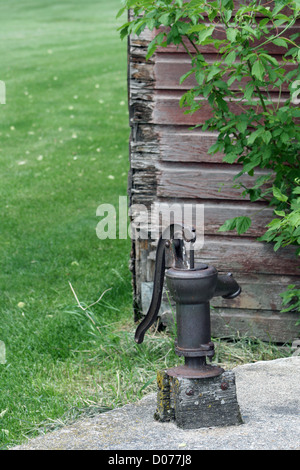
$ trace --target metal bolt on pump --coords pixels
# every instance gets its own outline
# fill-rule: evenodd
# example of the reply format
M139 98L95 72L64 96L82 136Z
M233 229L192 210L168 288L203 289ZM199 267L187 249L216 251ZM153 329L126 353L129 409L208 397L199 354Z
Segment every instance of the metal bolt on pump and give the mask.
M158 242L157 248L152 299L147 314L137 328L135 338L136 343L142 343L146 332L156 320L160 309L165 275L168 288L176 304L177 336L175 343L176 354L185 358L185 364L168 370L167 374L172 377L195 378L202 378L215 377L223 373L224 369L206 363L206 358L212 359L214 355L214 345L211 339L210 314L210 300L217 295L227 299L233 299L241 293L241 289L230 273L221 276L214 267L204 264L194 263L194 243L196 239L195 230L179 224L171 224L162 234ZM165 272L165 248L172 249L175 265ZM184 259L183 253L184 247L184 241L190 243L189 260Z

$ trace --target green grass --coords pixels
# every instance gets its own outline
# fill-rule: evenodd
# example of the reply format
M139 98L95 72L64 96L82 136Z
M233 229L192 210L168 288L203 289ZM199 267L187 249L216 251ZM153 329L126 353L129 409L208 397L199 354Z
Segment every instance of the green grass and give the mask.
M119 195L126 195L127 186L129 126L127 108L127 43L120 41L115 17L119 7L118 0L56 1L41 0L9 1L0 0L1 27L0 36L1 62L0 77L6 84L6 105L0 106L0 215L0 285L1 305L0 340L5 341L7 363L0 366L0 447L22 440L26 432L47 418L56 419L72 406L97 397L99 387L88 360L78 351L91 346L90 327L79 317L68 312L76 303L69 286L69 280L82 301L95 301L105 289L112 287L96 310L105 321L126 318L132 325L130 274L128 268L130 240L99 240L96 235L96 208L103 203L117 204Z
M114 19L121 3L117 0L23 0L0 1L1 28L0 33L1 64L0 77L7 86L7 104L0 106L0 219L0 340L5 343L7 363L0 365L0 448L10 447L30 436L53 429L85 414L90 415L137 399L155 388L155 373L158 368L173 365L176 361L172 338L165 334L149 334L141 347L135 344L132 306L131 277L128 266L131 240L99 240L96 235L97 218L96 209L102 203L118 204L119 195L125 196L127 192L128 148L129 129L127 107L127 41L121 42L116 30L122 19ZM219 347L216 360L233 364L254 360L272 358L278 353L271 347L255 343L255 348L244 342ZM98 299L101 293L110 288L101 301L84 313L78 306L68 283L70 281L81 302L89 304Z

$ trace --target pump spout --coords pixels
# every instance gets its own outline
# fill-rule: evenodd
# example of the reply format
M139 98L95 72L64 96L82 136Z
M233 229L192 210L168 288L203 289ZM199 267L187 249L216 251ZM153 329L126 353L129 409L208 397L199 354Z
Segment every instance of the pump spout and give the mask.
M233 299L237 297L241 292L241 288L234 278L233 279L232 273L227 273L229 274L223 275L218 274L218 276L214 296L221 296L225 299Z

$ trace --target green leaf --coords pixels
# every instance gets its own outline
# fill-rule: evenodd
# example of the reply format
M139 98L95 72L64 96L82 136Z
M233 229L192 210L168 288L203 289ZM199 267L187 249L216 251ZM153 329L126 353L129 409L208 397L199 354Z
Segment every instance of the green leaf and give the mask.
M223 161L228 163L231 164L235 162L236 162L237 158L237 155L234 153L229 153L227 154L223 157Z
M192 33L201 31L205 29L206 28L205 25L201 24L196 24L198 25L195 25L191 27L190 28L187 32L188 35L192 34Z
M282 38L277 38L272 41L273 43L274 44L280 47L285 47L287 50L288 46L286 40L285 40Z
M250 83L251 84L248 84L244 93L244 96L247 101L249 101L251 98L254 91L254 85Z
M262 63L258 60L257 60L252 67L252 73L255 77L261 81L262 81L265 71L265 69Z
M248 137L247 141L249 145L253 144L258 137L259 137L265 132L263 127L260 127L255 131Z
M122 15L126 9L126 6L125 6L121 8L118 12L116 16L116 20L117 19L121 16L122 16Z
M288 200L288 197L281 193L281 192L278 187L273 186L272 191L273 189L273 194L276 199L280 201L285 202Z
M246 130L248 125L248 122L244 120L240 120L237 124L236 126L239 132L243 134Z
M154 54L157 48L157 44L155 43L151 45L149 44L147 52L146 59L147 60Z
M159 21L165 26L169 26L171 21L171 17L170 13L165 13L159 17Z
M236 218L237 219L236 224L236 228L239 235L243 234L244 233L248 230L251 225L251 220L249 217L245 216L241 216Z
M200 31L198 35L198 41L196 41L200 44L206 40L209 36L211 36L215 28L215 26L211 26L207 28L205 28L205 30Z
M235 51L231 51L227 56L224 61L227 65L233 65L231 64L235 61L236 57L236 53Z
M195 73L195 77L197 81L198 84L201 85L203 84L205 77L205 75L203 71L199 70L198 69Z
M265 131L262 135L262 137L263 141L267 144L269 143L272 137L272 135L270 131Z
M220 227L218 231L227 231L234 230L236 226L236 219L238 218L234 218L226 220L224 224Z
M226 34L227 38L230 42L234 42L235 41L239 31L237 30L239 29L229 28L226 30Z
M210 71L207 77L207 81L211 81L211 79L215 76L220 73L220 69L218 67L214 66L212 66Z
M192 69L190 70L182 76L181 75L180 82L179 81L180 85L192 74L194 73L194 70Z

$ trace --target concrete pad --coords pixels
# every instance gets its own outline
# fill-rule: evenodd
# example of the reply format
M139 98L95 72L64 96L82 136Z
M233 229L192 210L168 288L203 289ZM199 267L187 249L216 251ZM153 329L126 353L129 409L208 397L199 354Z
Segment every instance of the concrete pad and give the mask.
M11 450L171 450L194 450L300 450L300 356L293 356L289 358L265 361L239 366L233 369L236 377L237 396L243 420L242 425L219 428L205 428L194 430L181 430L173 423L162 423L155 421L153 417L156 407L156 394L148 395L136 404L130 404L89 419L80 420L74 424L51 433L28 441L26 444L12 448Z

